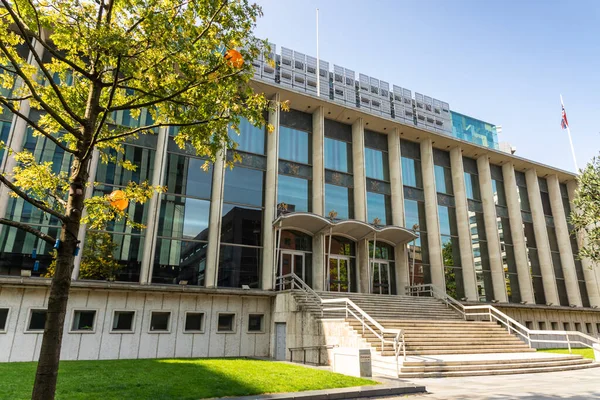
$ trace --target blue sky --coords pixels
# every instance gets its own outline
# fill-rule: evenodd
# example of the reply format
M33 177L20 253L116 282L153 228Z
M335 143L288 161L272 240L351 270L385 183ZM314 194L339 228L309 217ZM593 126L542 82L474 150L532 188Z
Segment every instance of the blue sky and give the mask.
M255 0L263 7L264 17L257 22L256 35L282 46L316 56L315 9L320 9L320 58L330 62L448 102L453 110L502 126L501 141L508 141L517 147L517 155L567 170L574 171L567 134L560 127L560 93L564 98L579 168L600 152L600 5L600 1L504 0L377 0L373 1L333 0Z

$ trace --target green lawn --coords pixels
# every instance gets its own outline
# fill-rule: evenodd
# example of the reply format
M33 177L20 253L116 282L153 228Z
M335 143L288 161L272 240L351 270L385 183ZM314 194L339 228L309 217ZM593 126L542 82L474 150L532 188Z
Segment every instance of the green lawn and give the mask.
M103 400L122 400L126 399L145 400L197 399L211 397L255 395L254 394L302 391L378 384L370 380L351 377L322 370L268 361L241 359L147 359L141 360L75 361L62 361L58 379L57 399L62 400L98 399ZM14 400L30 398L33 380L35 375L35 363L0 363L0 399Z
M587 348L573 348L572 350L572 354L581 355L585 358L594 359L593 349L585 347ZM549 349L537 350L539 351L553 353L565 354L569 354L569 350L565 348L566 349Z

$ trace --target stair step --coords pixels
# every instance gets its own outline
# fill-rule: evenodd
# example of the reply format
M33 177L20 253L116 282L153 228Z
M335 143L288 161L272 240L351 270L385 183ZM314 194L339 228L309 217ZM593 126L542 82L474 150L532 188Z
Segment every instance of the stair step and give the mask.
M436 361L432 360L416 361L404 361L402 365L407 367L430 366L457 366L474 365L483 366L491 365L502 364L508 361L513 364L520 363L524 364L538 362L541 360L547 362L552 362L568 360L570 361L583 359L583 357L579 355L565 355L560 357L528 358L496 359L478 360Z
M403 373L428 372L444 372L465 371L476 372L482 370L496 370L515 369L538 368L546 367L567 366L583 365L592 363L592 360L582 358L575 360L570 360L554 361L550 362L546 361L541 361L526 363L513 363L512 360L505 360L505 362L501 364L489 365L478 364L466 365L442 365L434 366L412 367L401 367L400 372Z
M476 350L472 349L464 350L424 350L414 351L407 348L406 353L407 356L411 355L415 356L434 355L467 354L479 354L502 353L512 353L535 352L535 349L527 348L520 348L514 349L510 348L496 349L480 349ZM395 356L394 350L384 350L380 355L387 356Z

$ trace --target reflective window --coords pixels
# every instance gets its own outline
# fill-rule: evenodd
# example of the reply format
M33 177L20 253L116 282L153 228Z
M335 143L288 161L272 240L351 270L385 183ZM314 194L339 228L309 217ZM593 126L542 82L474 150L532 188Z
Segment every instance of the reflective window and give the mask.
M159 238L157 240L152 279L152 283L175 284L184 281L191 285L197 285L204 286L206 263L206 258L208 242L172 240Z
M325 164L325 168L342 172L351 173L352 171L352 167L351 152L352 154L351 144L343 141L336 140L326 137L325 136L324 160Z
M378 225L392 225L391 202L391 197L386 195L372 192L367 192L367 214L368 212L367 222L372 223L377 219L380 221Z
M260 246L262 237L262 209L246 207L224 203L223 206L221 228L221 243L227 243Z
M365 148L365 160L366 176L369 178L381 180L385 181L389 181L389 169L388 156L386 152L369 148Z
M224 184L224 201L228 202L258 206L263 206L263 186L264 172L259 170L250 169L238 166L236 166L232 169L227 169L225 173Z
M155 151L150 149L127 145L124 145L124 153L118 153L114 151L109 151L110 155L116 158L121 162L126 160L135 165L135 170L124 169L121 165L113 162L105 163L99 161L96 174L96 182L125 186L130 182L134 182L138 183L152 179Z
M467 198L474 200L481 200L478 177L477 175L470 174L465 172L464 175L465 186L466 190Z
M331 211L335 211L337 214L335 218L340 220L345 219L353 219L353 198L352 189L325 183L325 215L328 215Z
M440 193L452 195L453 193L451 170L442 166L438 165L434 165L434 169L436 189L437 192Z
M262 249L258 247L250 247L226 245L221 245L219 255L218 281L217 286L222 287L230 287L241 288L243 284L253 288L260 288L259 275L259 269L261 253Z
M310 134L307 132L298 130L284 126L280 126L279 133L279 157L286 160L299 162L306 164L310 164Z
M523 211L525 211L530 212L531 210L528 195L528 191L526 186L518 186L519 198L522 212Z
M229 128L229 137L238 144L236 150L259 154L265 154L265 143L266 131L264 127L258 128L253 125L245 118L240 118L239 128L240 134L238 135L233 129Z
M503 181L494 180L492 180L492 185L494 200L495 204L499 206L507 206L506 199Z
M405 199L404 203L405 207L405 225L408 229L412 229L416 225L418 226L417 230L426 231L425 208L424 203L412 200Z
M159 222L158 235L162 236L189 239L204 240L208 240L208 232L210 208L210 201L170 195L165 195L161 200L161 209Z
M206 172L202 167L206 161L201 159L168 153L165 180L165 185L167 188L167 192L191 196L210 200L212 188L212 166L211 164Z
M421 165L420 161L408 158L403 157L401 158L402 166L402 173L403 185L413 187L422 188L423 186L422 182Z
M456 236L457 234L456 221L455 212L454 208L445 206L438 206L439 219L440 229L440 233L443 235L449 235Z
M305 179L293 177L285 175L278 175L278 197L277 204L285 203L289 212L311 212L311 181Z
M331 250L330 255L342 255L354 257L355 255L355 242L351 240L344 237L338 236L333 236L331 243ZM326 238L326 249L329 249L329 241L330 237L328 235Z

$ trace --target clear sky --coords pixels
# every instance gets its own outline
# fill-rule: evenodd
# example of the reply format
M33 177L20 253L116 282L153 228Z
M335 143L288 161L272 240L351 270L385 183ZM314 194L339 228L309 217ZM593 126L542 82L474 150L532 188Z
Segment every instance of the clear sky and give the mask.
M574 170L567 134L560 126L561 109L559 95L563 95L579 167L583 167L600 149L600 0L563 1L545 0L370 0L254 0L263 7L264 16L258 22L255 34L276 44L278 53L281 45L316 57L315 8L320 9L320 58L370 76L449 102L451 109L502 127L501 141L508 141L517 147L517 155L570 171Z

